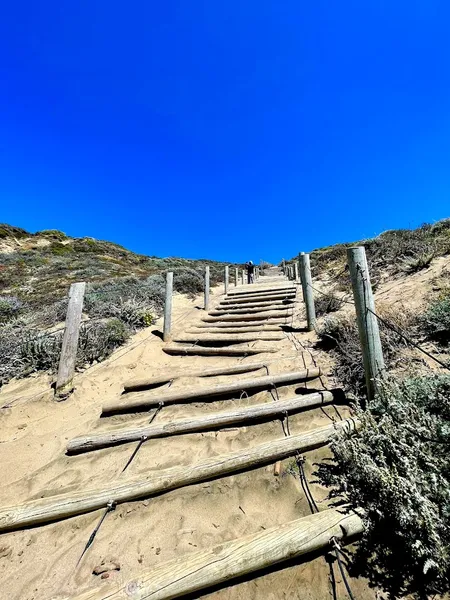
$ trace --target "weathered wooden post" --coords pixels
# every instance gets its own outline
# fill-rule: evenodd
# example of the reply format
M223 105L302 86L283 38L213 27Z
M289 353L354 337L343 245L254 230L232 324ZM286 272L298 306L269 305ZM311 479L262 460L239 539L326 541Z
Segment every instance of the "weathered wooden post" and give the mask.
M239 269L237 268L235 268L235 286L238 286L239 273Z
M244 285L245 281L245 271L246 270L242 269L242 285Z
M68 307L67 311L57 378L55 389L55 396L58 401L64 399L74 390L73 381L80 328L82 313L84 296L86 284L83 282L79 283L75 283L70 286Z
M300 258L300 270L303 296L306 308L307 326L308 331L314 331L316 319L311 273L310 266L309 254L301 253Z
M166 275L166 288L165 297L164 316L163 337L163 341L170 341L171 337L171 324L172 306L173 284L173 272L168 272Z
M226 295L228 294L229 280L229 266L225 266L224 279L224 294Z
M295 272L295 281L297 282L299 278L299 267L298 262L295 262L294 266Z
M205 269L204 284L204 310L208 311L209 307L210 284L210 267L206 265Z
M286 274L286 267L284 257L282 260L282 271L285 276Z
M368 399L372 399L376 393L377 381L385 375L385 367L379 331L378 321L375 315L375 307L365 250L363 246L348 248L347 255L354 299L359 333L362 350Z

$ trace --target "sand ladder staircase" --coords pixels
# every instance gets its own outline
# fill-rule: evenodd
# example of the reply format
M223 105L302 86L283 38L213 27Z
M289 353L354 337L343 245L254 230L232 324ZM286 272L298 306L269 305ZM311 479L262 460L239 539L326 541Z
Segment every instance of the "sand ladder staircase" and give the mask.
M326 381L311 352L292 340L283 328L295 331L295 319L304 311L297 297L297 287L276 272L272 277L262 278L256 284L236 287L196 325L163 347L166 353L181 355L172 359L179 367L150 377L126 382L121 397L104 404L98 428L94 432L69 440L66 451L74 462L81 459L78 455L107 449L109 458L128 447L130 469L110 479L104 478L94 486L25 502L18 506L0 509L0 532L31 527L94 511L104 515L124 503L135 503L147 516L147 536L156 535L151 527L156 509L167 526L174 518L166 498L177 489L191 497L185 510L206 512L196 525L214 533L214 543L196 544L186 552L178 549L173 558L157 562L153 567L131 572L126 580L108 582L73 597L82 600L169 599L211 591L220 597L222 587L237 580L244 589L232 598L263 598L251 586L256 577L263 577L273 591L288 584L287 569L274 570L274 564L297 565L299 560L314 559L314 593L304 597L321 599L330 597L328 567L321 557L330 550L333 538L347 544L363 530L358 515L327 506L326 491L311 483L314 463L327 456L327 445L338 429L351 432L355 428L340 391L327 389ZM279 476L284 459L284 470L294 461L313 491L317 510L313 510L297 479ZM179 451L178 465L148 471L147 462L175 451ZM202 357L205 367L193 369L190 355L216 357L213 369L207 363L213 359ZM261 524L255 532L251 519L247 524L246 514L253 509ZM304 567L298 567L296 586L307 576ZM207 501L216 512L212 525L208 520ZM176 442L191 435L188 449ZM127 514L114 525L126 528ZM206 432L212 432L205 451L204 445ZM236 507L237 514L230 520L230 506ZM272 591L271 598L285 597ZM252 354L259 354L257 363Z

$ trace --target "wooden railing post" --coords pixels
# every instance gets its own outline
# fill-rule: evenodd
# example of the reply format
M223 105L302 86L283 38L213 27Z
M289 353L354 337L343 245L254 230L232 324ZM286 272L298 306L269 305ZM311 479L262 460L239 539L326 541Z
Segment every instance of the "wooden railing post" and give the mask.
M306 308L307 326L308 331L314 331L316 319L314 299L310 266L309 254L301 253L300 258L300 269L302 285L303 296Z
M68 307L67 311L57 378L55 389L55 395L57 400L61 400L67 397L73 390L73 383L79 335L86 284L82 282L80 283L75 283L70 286Z
M245 271L246 270L242 269L242 285L244 285L245 281Z
M204 284L204 310L208 311L209 307L210 284L210 267L206 265L205 269Z
M229 266L225 266L224 275L224 294L226 295L228 294L229 280Z
M348 248L347 255L354 299L359 333L362 350L368 400L372 399L376 393L377 381L385 375L385 367L379 331L378 321L375 315L375 307L364 246Z
M286 274L286 269L285 260L283 257L282 262L282 271L285 276Z
M294 265L295 273L295 281L298 282L299 276L299 266L297 260Z
M238 286L239 274L239 269L237 268L235 268L235 286Z
M171 337L171 325L172 307L173 285L173 272L168 272L166 275L166 286L165 297L164 316L163 337L163 341L170 341Z

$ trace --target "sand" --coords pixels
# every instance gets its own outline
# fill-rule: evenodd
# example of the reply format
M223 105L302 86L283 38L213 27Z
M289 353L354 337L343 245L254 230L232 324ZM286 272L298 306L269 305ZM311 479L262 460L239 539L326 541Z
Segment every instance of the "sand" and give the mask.
M50 376L43 375L8 384L0 393L1 419L0 445L2 472L1 506L15 505L27 500L81 489L120 477L134 476L177 465L189 465L199 460L283 437L281 421L148 441L143 446L125 474L120 473L136 445L130 444L76 456L65 456L66 441L80 435L148 422L149 414L123 415L99 419L101 404L119 398L125 381L135 377L152 376L165 372L233 365L239 361L251 363L266 359L270 374L313 366L318 360L326 375L331 366L330 360L313 349L315 334L300 332L291 333L277 343L278 353L245 358L168 356L162 351L163 343L151 330L163 328L160 321L156 326L140 332L106 361L76 376L76 390L65 402L55 403L50 387ZM90 535L103 511L94 512L55 523L0 535L0 572L2 581L0 600L39 600L64 597L101 585L107 591L112 581L125 583L160 562L311 514L299 481L290 472L291 458L283 462L281 476L274 476L274 465L169 492L147 500L121 504L105 520L94 542L77 567L77 562ZM290 565L203 595L208 598L264 600L286 598L321 600L333 597L329 566L323 556L303 563ZM272 400L268 391L240 399L167 406L157 415L158 422ZM201 320L201 298L190 300L177 294L174 299L174 333L184 331ZM340 415L331 407L304 412L289 418L290 432L294 434L328 424ZM174 387L219 383L248 378L249 374L206 378L182 378L173 382ZM300 388L321 389L334 384L324 376L307 384L282 387L279 391L280 398L288 397ZM315 463L327 456L328 449L307 453L305 468L311 482ZM96 566L113 560L121 566L104 580L92 573ZM376 598L364 580L351 580L356 598ZM311 489L321 509L326 507L326 490L313 483ZM297 302L292 325L304 328L303 303ZM336 598L347 597L336 565ZM212 308L216 304L224 290L216 289L212 295ZM348 408L339 407L342 418L349 414ZM262 370L250 376L267 374Z

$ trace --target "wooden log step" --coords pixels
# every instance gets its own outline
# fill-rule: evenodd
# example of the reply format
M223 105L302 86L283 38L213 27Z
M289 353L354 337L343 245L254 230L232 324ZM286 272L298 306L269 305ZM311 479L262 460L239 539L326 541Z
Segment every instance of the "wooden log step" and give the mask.
M235 291L229 291L227 295L229 297L233 297L237 296L242 297L243 295L256 294L260 294L278 292L292 291L297 289L297 287L292 285L287 286L271 287L266 287L258 289L254 288L250 290L247 288Z
M264 569L285 563L299 557L332 551L331 539L337 539L341 546L352 542L364 532L363 520L356 513L335 509L328 509L305 517L227 542L223 542L210 548L188 553L183 557L177 557L154 567L137 578L125 583L118 583L94 588L66 599L67 600L169 600L195 594L234 580L253 573L260 573Z
M233 334L246 333L269 332L276 332L282 331L278 325L271 326L267 325L260 324L262 325L254 325L246 327L227 327L217 328L213 326L206 328L191 329L186 332L194 335L202 332L210 334Z
M279 319L282 315L286 318L290 317L293 313L292 309L286 308L284 313L280 311L271 311L254 313L236 314L225 315L217 316L206 316L202 318L203 323L204 322L231 321L235 320L238 321L265 320L268 319L275 318Z
M307 432L260 444L254 447L204 459L191 466L179 466L152 472L146 476L122 477L116 480L106 480L95 487L63 493L50 497L36 499L14 506L0 508L0 532L20 529L54 521L104 508L111 500L118 504L125 502L146 498L175 489L271 463L299 452L305 452L324 446L340 430L351 431L355 430L355 421L348 419Z
M280 305L272 305L265 307L254 307L226 308L219 308L208 312L208 315L212 316L231 315L250 314L268 312L277 312L282 314L289 310L293 308L293 304L282 304Z
M245 303L247 304L237 303L230 304L221 303L213 310L219 310L223 311L227 310L242 310L263 307L261 308L272 307L281 307L292 306L295 302L294 297L292 300L288 300L282 299L275 301L259 302Z
M128 412L139 410L146 410L161 403L168 404L191 401L203 401L244 391L253 392L271 388L275 386L287 385L313 379L320 376L321 372L319 368L312 368L303 370L236 381L228 383L194 387L175 390L171 389L157 393L147 393L141 392L132 397L126 396L117 401L106 403L102 408L102 415L108 414Z
M290 300L295 299L296 295L288 293L290 294L278 294L270 296L254 296L247 298L228 298L220 302L220 305L235 304L247 304L253 302L270 302L279 300L280 301L285 299Z
M279 327L286 324L286 318L272 318L268 324L258 321L255 322L251 321L247 322L243 321L231 322L223 322L217 321L211 324L202 322L194 326L199 329L212 328L210 327L219 328L227 328L231 327L235 328L256 327L277 326Z
M270 347L262 347L256 348L232 346L222 347L203 347L199 346L177 345L166 345L163 349L164 352L170 355L188 355L211 356L249 356L264 353L273 353L278 350Z
M203 378L243 373L255 371L265 367L265 362L257 362L259 363L241 364L235 365L228 367L198 370L189 370L189 368L179 372L167 373L157 376L131 379L124 384L124 392L141 391L160 384L168 383L176 379L183 377L199 377Z
M299 411L326 405L333 402L334 396L329 390L324 392L313 393L275 402L271 401L264 403L199 417L180 419L161 424L157 424L130 428L123 428L108 432L80 436L71 440L67 446L67 454L77 454L136 441L146 438L151 439L204 431L212 430L231 425L246 424L270 420L285 413L293 414Z
M243 333L218 337L217 335L204 332L195 334L181 334L174 339L173 341L177 343L188 343L204 345L207 344L233 344L246 342L263 341L279 341L285 339L285 336L281 333L264 332L254 333Z

